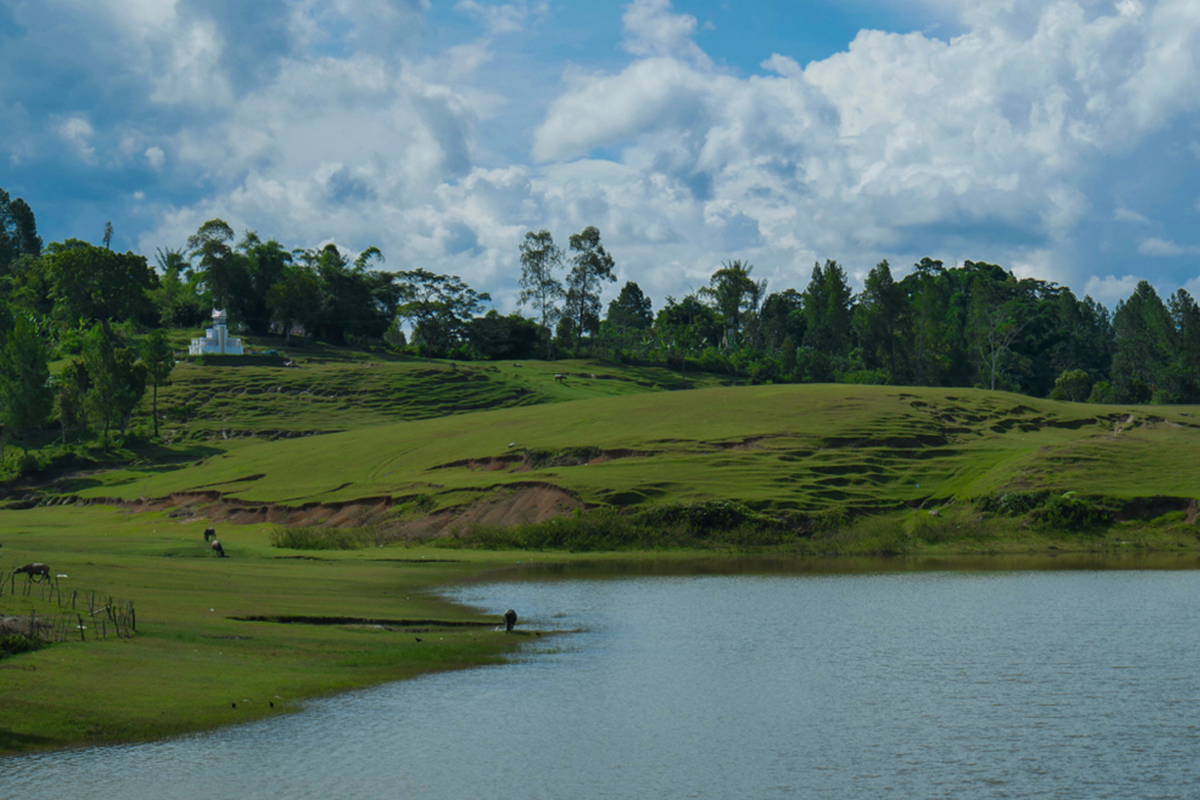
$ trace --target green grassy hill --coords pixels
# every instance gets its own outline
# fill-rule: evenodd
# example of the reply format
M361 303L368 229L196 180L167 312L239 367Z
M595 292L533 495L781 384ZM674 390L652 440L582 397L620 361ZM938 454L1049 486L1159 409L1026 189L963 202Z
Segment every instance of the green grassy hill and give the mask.
M194 492L259 504L341 504L362 499L421 500L421 509L444 509L531 486L558 487L589 506L625 508L733 499L760 511L812 515L838 509L854 513L1015 492L1068 491L1126 499L1164 495L1193 498L1200 490L1200 407L1127 408L1064 403L986 391L828 385L792 385L722 388L623 395L458 414L390 424L353 425L377 411L356 409L353 399L343 399L345 414L328 414L324 428L351 427L341 433L287 440L231 443L223 453L185 467L120 470L61 483L60 492L131 500ZM461 369L425 391L435 394L478 379ZM411 367L423 382L435 367ZM562 393L585 380L570 378Z
M718 385L718 377L703 374L682 381L677 373L658 368L613 366L587 361L469 363L431 362L381 357L352 357L348 351L325 347L313 353L306 350L284 351L294 359L294 368L210 366L182 362L173 372L171 385L159 391L159 405L165 418L160 426L167 441L179 442L252 436L272 438L355 429L403 420L431 418L479 410L536 405L590 398Z

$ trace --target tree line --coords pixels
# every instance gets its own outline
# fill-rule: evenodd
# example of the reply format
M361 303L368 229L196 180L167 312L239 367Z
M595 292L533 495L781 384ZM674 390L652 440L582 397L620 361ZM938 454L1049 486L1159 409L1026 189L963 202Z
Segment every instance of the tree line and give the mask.
M111 251L112 224L106 224L100 246L73 238L43 246L31 207L0 189L0 448L56 421L65 440L68 430L88 429L106 441L112 432L123 434L148 390L153 405L175 362L166 331L199 327L214 308L226 309L232 328L246 334L396 350L426 357L487 360L588 356L621 361L720 372L748 382L833 382L1001 389L1074 401L1195 403L1200 385L1200 307L1182 288L1164 301L1145 280L1112 311L1057 284L1016 276L996 264L967 261L955 268L925 257L898 281L886 259L871 270L860 293L852 292L844 267L832 259L815 265L806 288L771 292L750 264L735 259L716 266L707 286L678 299L668 296L657 310L635 281L627 281L605 310L601 302L603 288L616 281L615 263L594 226L570 236L564 251L546 230L528 232L520 244L520 307L533 316L484 311L491 298L455 276L417 269L386 271L382 252L371 246L352 259L333 244L313 249L288 248L248 230L240 237L221 219L208 220L179 248L158 249L152 266L144 255ZM51 379L50 359L67 361Z

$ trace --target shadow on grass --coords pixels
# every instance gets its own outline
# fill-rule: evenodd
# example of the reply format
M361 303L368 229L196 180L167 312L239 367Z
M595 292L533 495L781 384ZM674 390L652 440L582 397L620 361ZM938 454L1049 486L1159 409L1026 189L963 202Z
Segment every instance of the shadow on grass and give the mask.
M60 744L59 740L49 737L18 733L7 729L0 728L0 754L11 753L18 753L22 751L51 747Z

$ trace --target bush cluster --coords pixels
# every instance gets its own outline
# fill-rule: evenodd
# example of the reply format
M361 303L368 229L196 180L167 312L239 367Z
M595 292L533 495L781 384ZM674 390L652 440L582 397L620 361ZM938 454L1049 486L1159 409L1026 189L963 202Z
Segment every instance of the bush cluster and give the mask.
M278 548L302 550L348 550L361 548L373 543L376 537L375 533L372 529L356 528L341 529L318 526L310 527L290 527L272 531L269 535L270 545Z
M1062 531L1079 532L1107 526L1113 523L1119 509L1113 500L1096 496L1080 496L1072 491L1060 494L1045 490L1025 492L1011 492L983 497L976 501L977 508L985 512L1013 516L1028 516L1029 520L1043 526Z
M40 648L41 644L38 640L28 638L27 636L19 634L8 634L0 637L0 658L2 658L27 652L31 652Z
M758 515L736 502L715 501L706 503L660 507L626 515L615 509L601 509L542 522L508 527L476 526L456 532L452 537L437 541L438 546L495 549L562 550L576 552L736 547L741 548L766 547L782 544L795 538L795 532L783 522Z

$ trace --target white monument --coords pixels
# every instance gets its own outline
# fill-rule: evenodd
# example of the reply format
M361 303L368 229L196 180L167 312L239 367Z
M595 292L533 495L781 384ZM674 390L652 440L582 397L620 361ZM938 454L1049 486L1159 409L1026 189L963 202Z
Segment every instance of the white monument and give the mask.
M205 337L192 339L189 348L189 355L224 354L243 355L243 350L241 339L237 337L229 337L227 327L225 310L214 310L212 314L213 327L207 328Z

